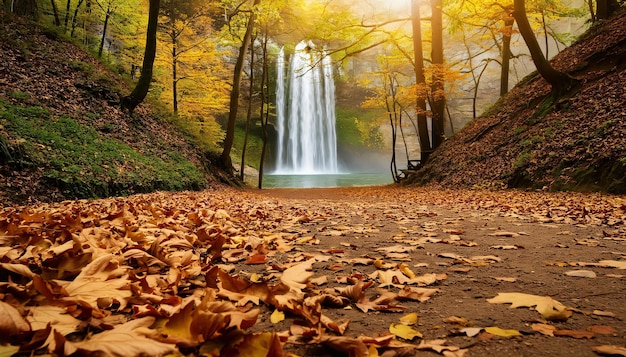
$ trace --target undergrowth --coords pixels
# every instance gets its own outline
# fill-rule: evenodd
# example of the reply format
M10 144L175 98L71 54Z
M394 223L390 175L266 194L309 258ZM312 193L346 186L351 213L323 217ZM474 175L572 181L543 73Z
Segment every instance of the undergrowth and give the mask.
M27 107L14 104L0 99L0 122L15 138L7 145L8 165L15 167L33 167L42 169L44 178L51 184L59 187L66 197L79 198L103 197L113 195L121 195L158 190L175 190L198 189L206 186L204 174L178 152L168 151L160 155L139 153L123 142L103 135L94 128L82 125L70 117L54 117L47 109L37 106Z

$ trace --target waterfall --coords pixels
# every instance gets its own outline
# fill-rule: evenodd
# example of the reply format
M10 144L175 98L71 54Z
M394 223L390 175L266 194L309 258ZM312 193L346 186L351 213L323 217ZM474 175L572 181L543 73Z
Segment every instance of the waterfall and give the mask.
M335 124L336 120L335 111L335 90L331 59L324 53L315 52L313 43L303 41L296 46L286 73L284 53L281 49L277 63L277 85L276 96L277 118L277 147L276 174L330 174L338 172Z

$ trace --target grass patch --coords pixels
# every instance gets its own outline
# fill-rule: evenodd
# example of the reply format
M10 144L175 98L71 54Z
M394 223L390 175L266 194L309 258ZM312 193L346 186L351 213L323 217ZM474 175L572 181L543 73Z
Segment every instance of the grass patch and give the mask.
M128 194L158 190L176 190L199 189L205 186L206 182L203 173L179 153L170 151L154 155L139 153L121 141L103 136L96 129L82 125L70 117L55 118L45 108L15 106L0 100L0 122L12 136L22 140L22 154L19 162L9 162L16 166L25 165L43 168L43 174L50 184L59 187L67 197L78 198L89 198Z

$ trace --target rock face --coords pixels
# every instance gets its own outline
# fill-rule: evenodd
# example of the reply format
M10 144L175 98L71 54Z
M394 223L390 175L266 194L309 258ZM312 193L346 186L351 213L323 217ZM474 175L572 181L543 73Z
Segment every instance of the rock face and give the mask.
M626 95L624 85L626 81L626 12L622 11L611 19L594 27L577 42L557 55L551 62L555 68L580 80L580 84L562 97L556 98L551 94L549 85L536 73L528 76L483 116L473 121L445 143L432 155L429 163L416 175L406 181L411 184L438 184L449 187L539 188L556 190L604 191L614 193L626 193L626 110Z

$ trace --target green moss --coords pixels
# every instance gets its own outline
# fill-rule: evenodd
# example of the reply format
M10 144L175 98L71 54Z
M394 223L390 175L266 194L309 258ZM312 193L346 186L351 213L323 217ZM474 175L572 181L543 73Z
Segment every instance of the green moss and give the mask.
M13 136L23 140L23 155L20 164L43 168L43 176L52 184L58 187L69 197L85 198L161 190L174 190L199 189L205 185L205 179L202 172L177 152L169 152L158 154L141 154L121 141L103 136L92 127L84 126L73 119L68 117L55 118L45 109L38 107L25 107L15 106L0 101L0 117L7 130Z

